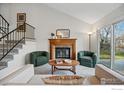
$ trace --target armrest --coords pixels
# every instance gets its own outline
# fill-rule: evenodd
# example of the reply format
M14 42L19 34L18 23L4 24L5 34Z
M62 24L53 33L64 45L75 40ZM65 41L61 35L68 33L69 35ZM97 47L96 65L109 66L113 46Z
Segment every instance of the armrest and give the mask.
M31 53L30 56L30 58L31 64L35 64L35 59L36 61L37 55L35 53Z
M92 57L94 64L95 65L97 61L97 57L95 53L92 55Z
M42 51L42 56L46 56L49 60L49 53L45 51L43 53Z
M78 51L77 57L78 59L82 57L83 55L84 57L84 53L85 52L81 51L79 53Z

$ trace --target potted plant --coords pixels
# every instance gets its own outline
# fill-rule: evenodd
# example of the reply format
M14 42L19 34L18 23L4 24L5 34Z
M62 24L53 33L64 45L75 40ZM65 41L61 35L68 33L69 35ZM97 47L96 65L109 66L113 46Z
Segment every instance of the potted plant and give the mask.
M51 38L54 38L55 34L53 33L51 33Z

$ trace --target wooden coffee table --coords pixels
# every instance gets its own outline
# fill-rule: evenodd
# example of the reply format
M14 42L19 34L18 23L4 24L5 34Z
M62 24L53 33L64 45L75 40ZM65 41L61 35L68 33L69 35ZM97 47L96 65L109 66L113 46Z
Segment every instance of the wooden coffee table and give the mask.
M51 65L51 71L52 75L56 70L68 70L74 73L75 75L76 73L76 66L80 64L79 63L77 60L71 60L71 63L67 63L63 62L64 63L58 64L57 65L56 60L49 60L49 64ZM72 67L70 68L58 68L58 66L59 66Z

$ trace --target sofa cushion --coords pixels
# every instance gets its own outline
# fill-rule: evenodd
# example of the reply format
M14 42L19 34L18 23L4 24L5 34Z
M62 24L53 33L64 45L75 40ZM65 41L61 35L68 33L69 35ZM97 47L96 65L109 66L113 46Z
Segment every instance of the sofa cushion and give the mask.
M88 56L92 57L93 53L93 52L88 51L84 51L84 56Z
M43 56L38 56L37 59L36 63L37 61L37 66L38 66L48 63L48 61L47 57Z
M91 57L87 56L82 56L80 59L83 61L88 62L92 62L93 61Z
M22 84L27 83L32 77L33 75L34 77L34 69L33 65L29 64L25 66L11 74L4 78L5 79L0 80L0 84L14 83L15 85L17 83Z

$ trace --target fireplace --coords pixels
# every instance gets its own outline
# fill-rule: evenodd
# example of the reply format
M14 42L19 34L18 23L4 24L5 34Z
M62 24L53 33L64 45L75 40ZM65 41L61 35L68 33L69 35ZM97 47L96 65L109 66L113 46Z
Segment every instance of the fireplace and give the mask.
M50 54L50 59L62 58L75 60L76 58L76 38L62 38L60 39L49 39L49 46L50 44L49 48Z
M56 59L60 58L65 59L70 59L71 50L70 49L72 48L68 47L56 47L55 50L55 57Z

